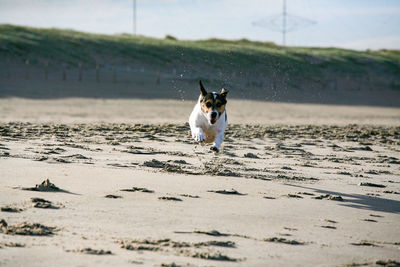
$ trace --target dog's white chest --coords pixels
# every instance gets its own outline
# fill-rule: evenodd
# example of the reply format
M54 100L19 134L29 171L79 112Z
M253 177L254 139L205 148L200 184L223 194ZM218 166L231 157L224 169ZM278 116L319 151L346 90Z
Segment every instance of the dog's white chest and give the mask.
M204 131L205 138L204 142L207 143L211 143L215 141L217 134L217 133L216 129L206 127L202 127L203 133Z

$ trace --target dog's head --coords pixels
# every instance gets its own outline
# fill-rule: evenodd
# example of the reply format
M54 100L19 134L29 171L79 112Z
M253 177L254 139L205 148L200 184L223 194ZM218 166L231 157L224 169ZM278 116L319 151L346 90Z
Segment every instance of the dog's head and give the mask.
M201 81L199 82L200 86L200 92L201 90L200 100L200 104L202 113L204 114L208 121L210 125L215 124L222 114L224 113L227 101L226 102L226 97L228 93L228 90L224 89L222 89L220 93L212 92L213 93L208 93L205 89Z

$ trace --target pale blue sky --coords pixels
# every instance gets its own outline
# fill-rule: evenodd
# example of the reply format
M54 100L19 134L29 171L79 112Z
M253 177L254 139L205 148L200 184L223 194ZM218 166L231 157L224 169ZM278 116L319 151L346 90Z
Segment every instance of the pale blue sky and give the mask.
M262 41L271 41L280 44L282 39L281 34L262 27L253 27L252 22L282 13L282 0L145 0L137 0L137 34L155 37L164 37L169 34L181 39L204 39L209 38L238 39L243 38ZM287 0L287 13L303 17L318 22L314 25L287 34L287 44L294 46L332 46L356 49L379 49L383 48L400 49L400 0ZM132 32L132 0L0 0L0 23L7 23L39 27L51 27L75 29L80 31L111 34Z

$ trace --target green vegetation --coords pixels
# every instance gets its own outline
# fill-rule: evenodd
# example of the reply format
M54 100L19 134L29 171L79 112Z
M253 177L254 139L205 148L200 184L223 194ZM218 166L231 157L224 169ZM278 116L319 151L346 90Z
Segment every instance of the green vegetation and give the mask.
M0 58L3 62L8 61L24 63L27 59L35 66L42 66L46 63L55 67L65 64L71 68L81 63L86 69L93 68L97 65L121 68L128 66L143 66L166 75L176 69L178 73L184 73L193 80L201 78L217 84L246 84L246 88L267 86L272 87L287 87L301 89L312 87L317 89L349 87L353 88L366 87L370 89L384 88L399 90L400 84L400 50L360 51L332 48L282 47L269 42L255 42L244 39L235 41L215 39L196 41L182 41L170 36L160 39L125 34L111 35L90 34L71 30L43 29L0 24Z

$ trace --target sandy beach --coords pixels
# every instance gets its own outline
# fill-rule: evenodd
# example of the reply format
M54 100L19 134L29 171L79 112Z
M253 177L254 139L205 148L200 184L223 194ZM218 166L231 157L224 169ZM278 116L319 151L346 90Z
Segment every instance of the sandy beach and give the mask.
M89 99L32 100L13 98L0 100L0 266L271 266L400 266L400 109L394 108L291 104L233 100L228 102L229 125L220 154L211 153L208 146L199 145L191 139L186 121L195 102L164 100L113 100Z

